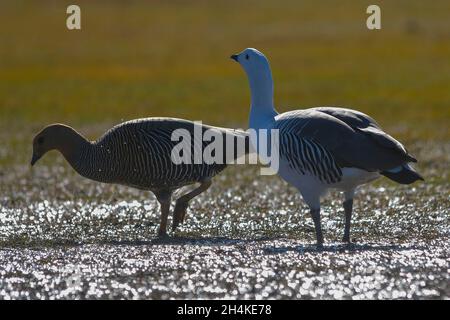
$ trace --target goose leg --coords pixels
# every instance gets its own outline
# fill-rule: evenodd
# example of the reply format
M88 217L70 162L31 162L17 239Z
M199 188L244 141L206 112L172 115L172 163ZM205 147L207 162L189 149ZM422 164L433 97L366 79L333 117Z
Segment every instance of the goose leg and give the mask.
M315 209L311 208L310 211L311 216L313 220L315 227L316 237L317 241L317 245L320 249L322 247L323 243L323 238L321 226L320 209L321 208Z
M173 217L172 232L176 229L179 224L184 222L188 205L190 200L197 196L208 189L211 185L211 180L209 179L202 182L199 187L184 195L177 199L174 210Z
M353 205L354 190L350 190L345 192L345 200L343 204L345 213L345 222L344 231L343 242L351 243L350 242L350 235L351 219L352 215Z
M349 200L345 200L343 204L345 212L345 224L344 231L343 242L351 243L350 242L350 232L351 220L353 204L353 199L347 199Z
M159 226L158 236L161 237L166 237L167 235L167 221L170 209L171 193L170 191L162 191L154 194L156 195L156 196L159 203L160 203L161 213L160 228Z

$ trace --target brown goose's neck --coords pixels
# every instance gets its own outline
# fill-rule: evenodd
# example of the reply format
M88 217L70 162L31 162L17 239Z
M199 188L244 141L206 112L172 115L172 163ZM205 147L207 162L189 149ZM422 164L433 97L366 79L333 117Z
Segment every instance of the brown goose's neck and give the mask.
M98 182L111 183L115 181L116 170L112 167L111 160L111 152L109 147L105 147L102 143L94 142L89 141L79 134L75 132L75 134L69 139L67 144L71 148L60 149L61 152L72 167L77 173L84 177Z
M60 141L57 148L62 154L72 167L81 175L85 176L86 171L84 167L88 166L87 160L92 152L93 144L76 131L72 129L64 134L59 138Z

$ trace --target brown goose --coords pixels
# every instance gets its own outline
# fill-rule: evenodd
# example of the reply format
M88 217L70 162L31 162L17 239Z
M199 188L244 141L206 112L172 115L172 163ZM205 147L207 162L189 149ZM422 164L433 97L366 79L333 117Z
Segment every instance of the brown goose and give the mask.
M119 184L153 192L160 204L161 210L161 219L158 236L166 236L167 221L173 192L183 186L200 183L200 186L178 198L174 207L172 229L175 230L179 223L184 221L189 201L209 188L212 177L225 169L227 163L244 155L248 150L248 137L246 132L231 129L208 126L181 119L171 118L145 118L125 122L112 128L96 141L89 141L71 127L61 124L53 124L46 127L35 136L33 143L33 154L31 162L32 167L45 153L51 150L58 150L65 158L77 173L82 176L98 182ZM178 129L182 129L192 137L190 163L173 163L172 152L181 139L177 141L172 141L172 133ZM223 153L219 161L206 161L198 158L213 141L196 143L207 130L222 138Z

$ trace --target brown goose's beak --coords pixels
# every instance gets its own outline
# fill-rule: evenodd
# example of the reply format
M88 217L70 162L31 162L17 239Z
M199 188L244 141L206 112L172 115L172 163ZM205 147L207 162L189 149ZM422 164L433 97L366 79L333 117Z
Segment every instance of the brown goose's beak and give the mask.
M236 61L237 63L238 61L238 55L237 54L233 54L233 56L232 54L230 58Z
M32 167L40 158L40 156L37 156L34 152L31 160L31 163L30 163Z

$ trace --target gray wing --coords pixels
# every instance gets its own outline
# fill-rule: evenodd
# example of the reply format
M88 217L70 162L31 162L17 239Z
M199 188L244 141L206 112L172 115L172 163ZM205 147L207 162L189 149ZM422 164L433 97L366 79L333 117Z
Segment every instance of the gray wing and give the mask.
M370 171L381 171L391 169L415 159L410 156L400 143L382 131L374 120L363 114L349 109L329 108L314 108L310 109L287 112L276 117L276 126L280 131L280 153L288 159L291 166L300 172L306 170L319 177L322 181L333 182L340 178L341 172L336 168L354 167ZM308 170L305 162L314 167Z
M320 107L311 109L328 114L344 122L353 129L362 132L370 138L376 143L386 148L390 148L399 153L399 155L405 157L407 162L418 162L407 150L401 143L388 134L384 132L377 122L369 116L361 112L352 109L332 107Z

